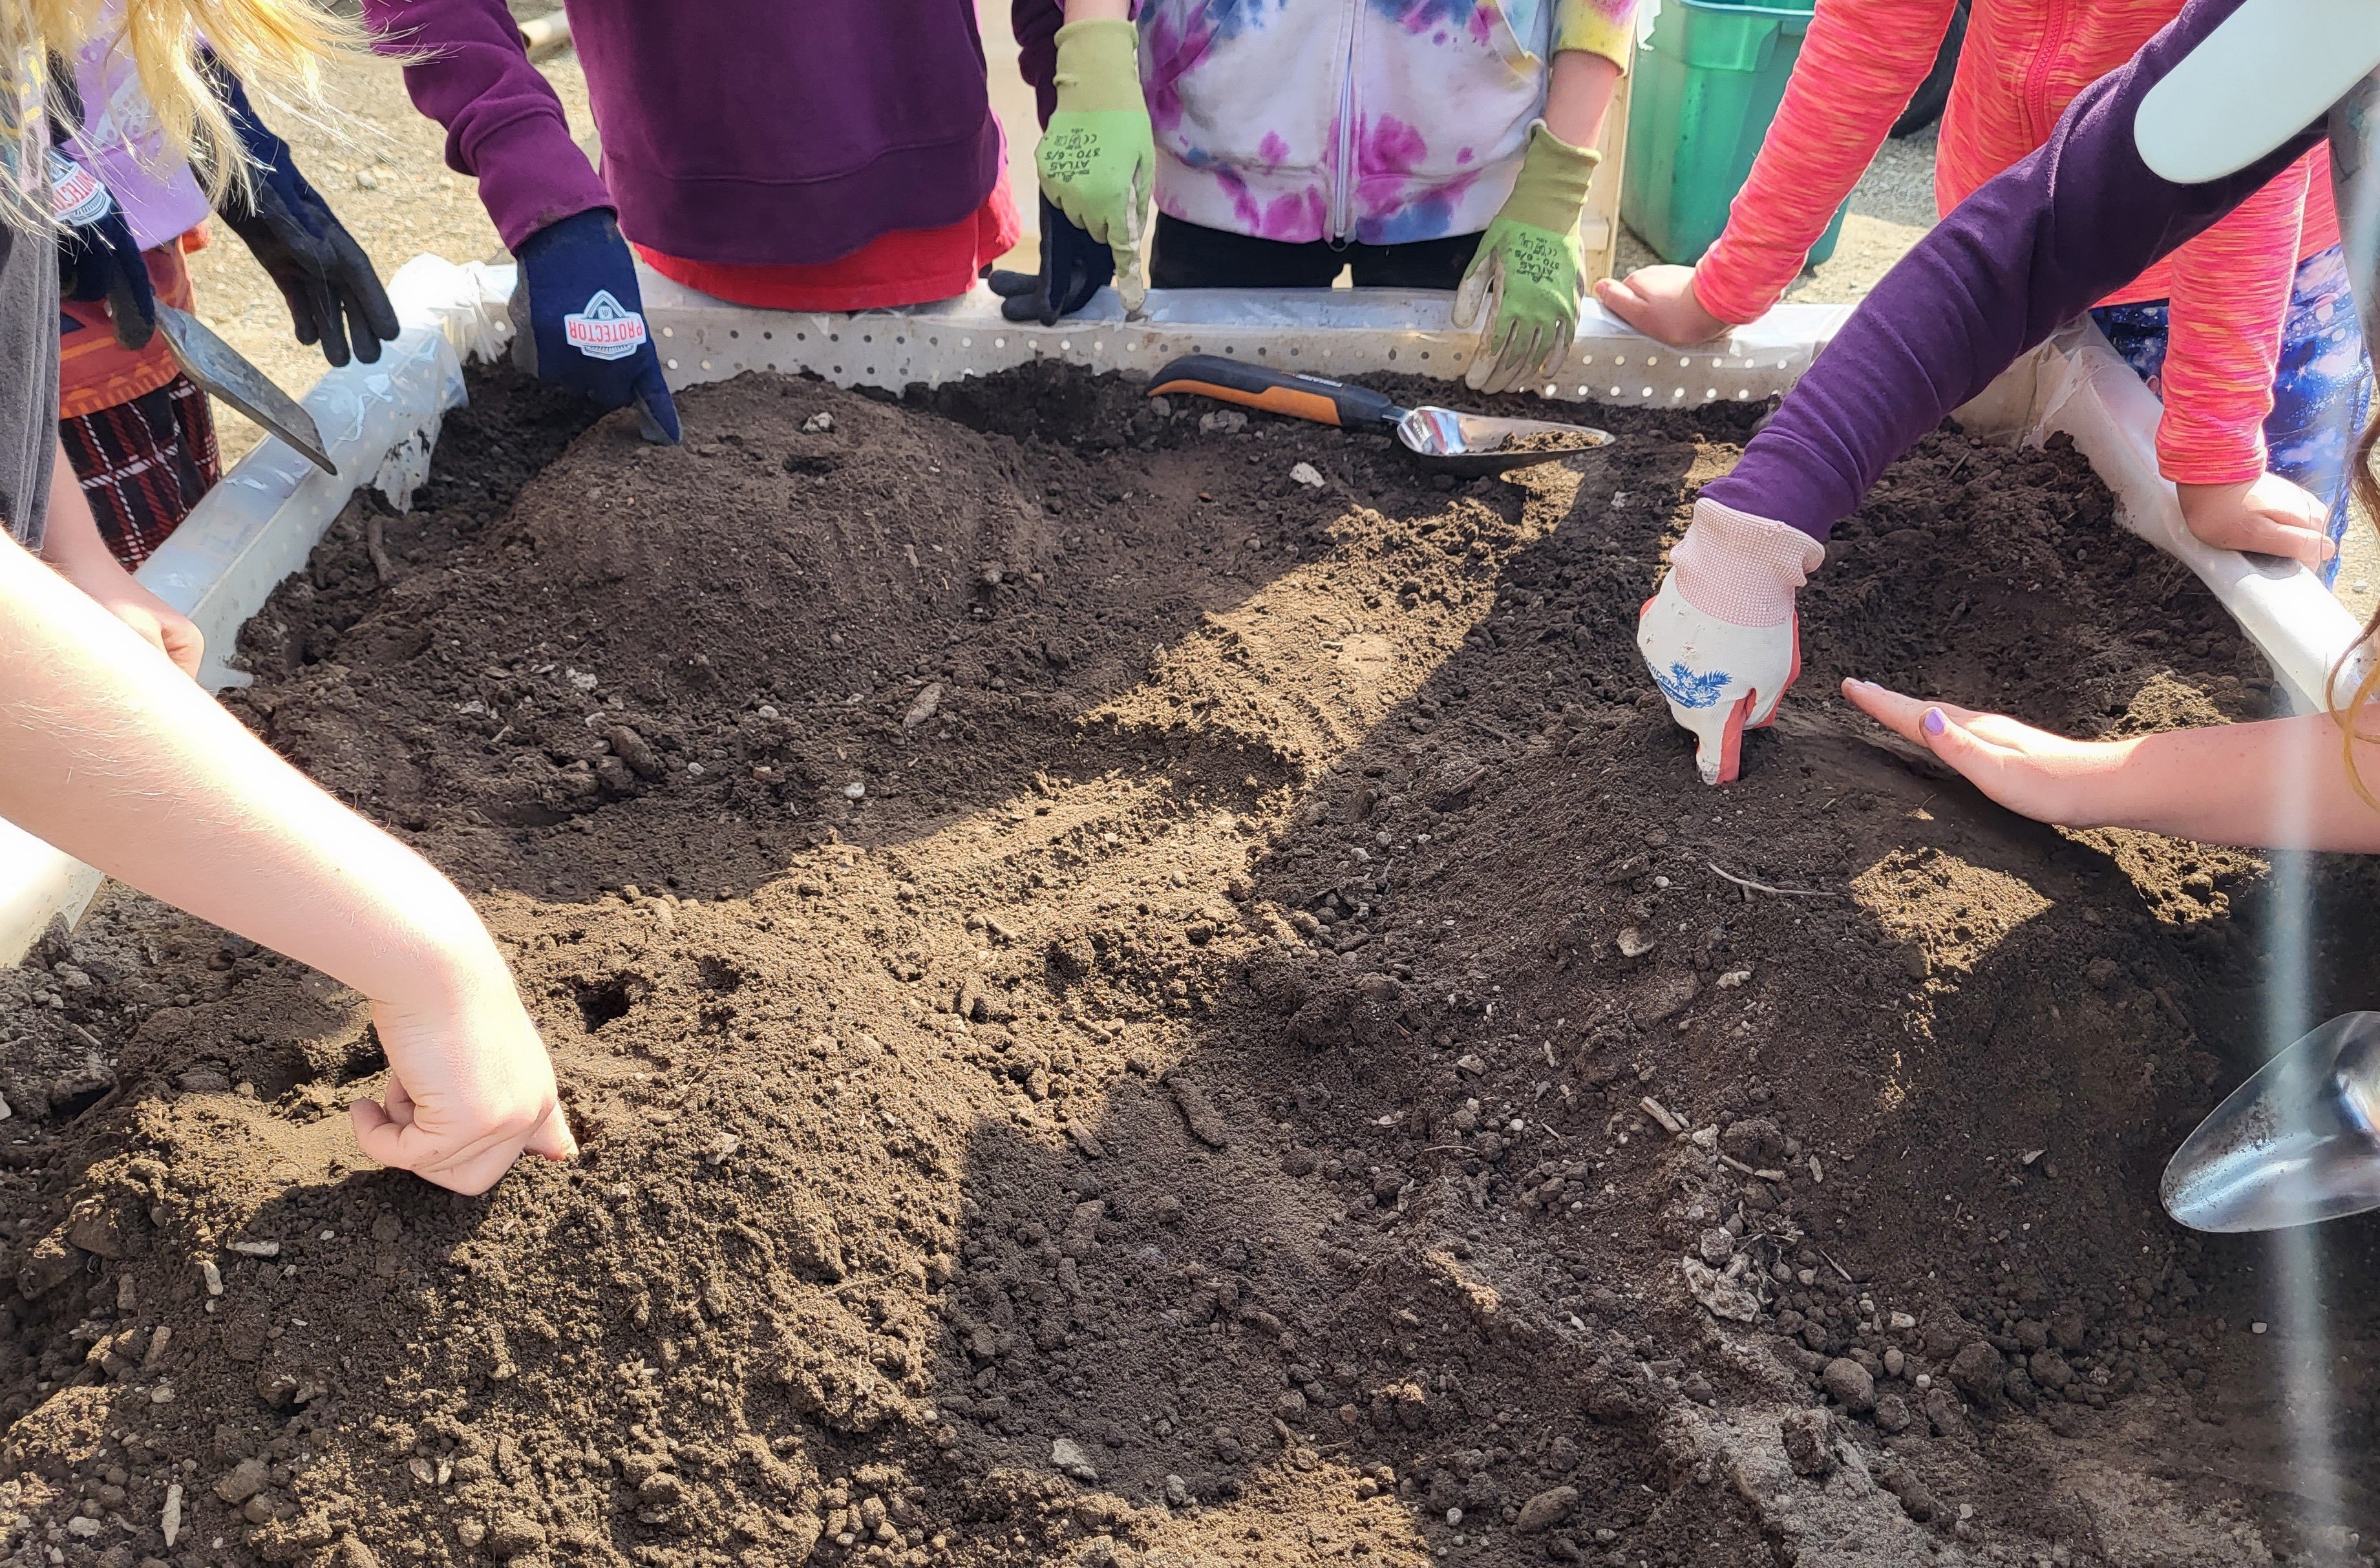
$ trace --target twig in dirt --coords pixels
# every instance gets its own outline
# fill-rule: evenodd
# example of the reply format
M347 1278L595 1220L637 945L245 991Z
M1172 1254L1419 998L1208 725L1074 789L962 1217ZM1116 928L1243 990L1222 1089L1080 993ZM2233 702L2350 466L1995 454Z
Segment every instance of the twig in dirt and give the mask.
M386 550L384 518L379 511L374 510L367 517L365 533L366 550L381 587L385 588L393 585L398 574Z
M1973 454L1972 450L1961 455L1943 480L1946 485L1956 479L1958 475L1971 459Z
M1856 1282L1849 1273L1828 1254L1821 1250L1819 1255L1841 1278L1845 1283L1850 1284Z
M1640 1099L1640 1107L1670 1135L1677 1136L1685 1130L1682 1123L1660 1102L1648 1095Z
M1840 897L1841 893L1822 890L1803 890L1776 887L1733 875L1711 862L1706 861L1707 868L1727 881L1749 890L1779 896L1796 897Z
M1507 745L1515 744L1515 736L1485 720L1466 715L1464 721L1466 724Z
M1962 596L1944 622L1941 629L1947 631L1957 624L1970 607L1970 599Z
M2096 1513L2080 1489L2074 1492L2075 1501L2081 1509L2091 1530L2095 1553L2104 1562L2112 1561L2101 1532Z

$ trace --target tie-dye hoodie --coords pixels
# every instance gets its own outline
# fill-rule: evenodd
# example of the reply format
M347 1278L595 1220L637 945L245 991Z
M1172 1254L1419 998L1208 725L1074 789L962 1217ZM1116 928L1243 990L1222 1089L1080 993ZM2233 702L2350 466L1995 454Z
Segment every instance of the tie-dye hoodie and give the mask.
M1552 55L1580 49L1627 65L1636 0L1140 0L1140 67L1159 153L1155 198L1160 210L1202 226L1285 242L1402 243L1484 231L1512 189L1532 123L1543 115ZM1046 91L1052 57L1048 43L1060 18L1059 0L1015 0L1014 16L1026 79Z

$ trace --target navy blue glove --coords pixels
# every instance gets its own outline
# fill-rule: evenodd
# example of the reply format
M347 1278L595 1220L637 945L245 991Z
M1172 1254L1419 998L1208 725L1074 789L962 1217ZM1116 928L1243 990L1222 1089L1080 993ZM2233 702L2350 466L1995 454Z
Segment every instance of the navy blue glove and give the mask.
M60 224L59 260L61 294L84 303L105 300L116 341L127 349L140 350L151 341L155 322L153 288L146 261L122 212L95 176L55 148L47 154L55 216Z
M610 212L595 209L576 213L532 234L516 252L520 274L511 300L515 361L522 370L613 409L641 402L647 440L674 444L680 440L680 423L641 310L641 296L631 254Z
M1043 325L1054 325L1060 318L1082 309L1098 290L1113 280L1113 252L1070 221L1045 195L1039 199L1040 269L1038 275L1005 270L992 271L987 281L994 293L1002 297L1002 315L1012 322L1038 321Z
M296 166L288 144L261 124L237 79L210 55L208 71L231 119L249 166L249 188L228 190L217 212L241 237L285 298L298 343L320 344L330 366L342 367L352 358L376 363L382 340L394 340L401 330L395 313L369 257Z

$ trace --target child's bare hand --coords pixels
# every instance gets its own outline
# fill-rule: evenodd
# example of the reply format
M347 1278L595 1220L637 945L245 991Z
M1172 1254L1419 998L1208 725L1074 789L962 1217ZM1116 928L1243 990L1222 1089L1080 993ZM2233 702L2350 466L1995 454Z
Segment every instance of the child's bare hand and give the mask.
M1676 347L1691 346L1725 334L1730 326L1704 308L1694 289L1694 269L1688 266L1657 265L1636 270L1623 279L1603 279L1594 285L1597 302L1636 332Z
M426 1006L374 1003L373 1016L391 1070L382 1100L359 1100L349 1106L358 1140L368 1157L468 1196L493 1186L524 1150L556 1161L573 1158L578 1150L559 1104L550 1059L509 978L500 971Z
M2252 480L2228 484L2176 484L2183 517L2193 537L2211 546L2296 559L2318 570L2337 553L2327 535L2328 511L2315 496L2289 480L2268 472Z
M1977 712L1949 704L1925 702L1869 683L1846 679L1841 686L1844 698L1871 717L1941 759L1994 801L2022 815L2059 825L2086 826L2106 821L2105 786L2125 750L2121 744L2078 742L2034 728L2002 715Z

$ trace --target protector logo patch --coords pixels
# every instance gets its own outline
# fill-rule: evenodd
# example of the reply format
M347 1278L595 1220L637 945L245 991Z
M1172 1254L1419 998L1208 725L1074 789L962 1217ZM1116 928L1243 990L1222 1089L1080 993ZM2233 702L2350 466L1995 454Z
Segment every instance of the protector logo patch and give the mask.
M640 314L625 309L608 290L600 290L590 297L582 311L564 317L566 341L584 355L601 360L615 360L630 357L648 342L647 327Z
M113 204L111 195L104 184L86 168L52 149L46 158L51 181L53 217L63 226L87 225L106 217Z

